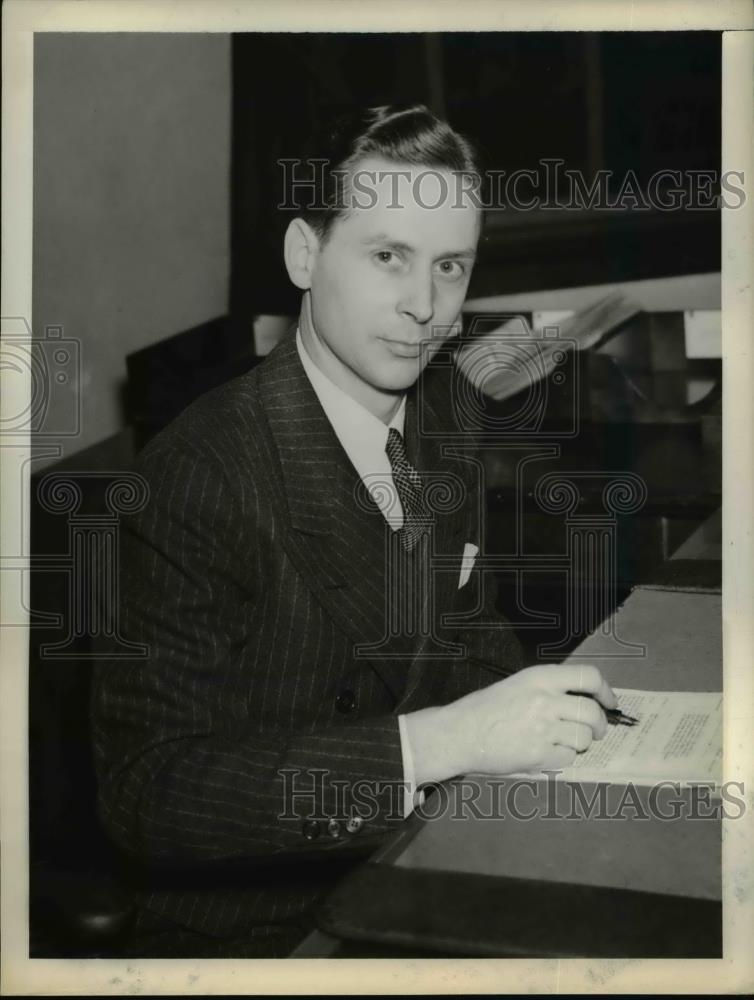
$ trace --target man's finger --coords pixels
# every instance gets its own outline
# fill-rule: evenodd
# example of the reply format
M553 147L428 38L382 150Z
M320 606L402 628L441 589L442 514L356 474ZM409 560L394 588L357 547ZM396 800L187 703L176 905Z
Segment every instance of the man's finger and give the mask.
M604 711L595 698L588 696L565 694L554 700L558 719L585 724L589 726L595 738L599 739L603 738L607 730L607 721Z
M564 664L556 666L548 676L560 691L593 695L605 708L616 708L618 703L617 697L596 666L589 664Z
M584 723L565 721L560 721L553 731L553 741L556 745L572 749L578 753L584 752L592 743L593 735L591 727Z

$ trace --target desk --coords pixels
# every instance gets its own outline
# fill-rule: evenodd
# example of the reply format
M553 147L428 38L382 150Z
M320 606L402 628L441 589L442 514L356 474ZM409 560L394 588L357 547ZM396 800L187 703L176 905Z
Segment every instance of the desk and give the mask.
M563 797L569 791L566 783L538 782L527 805L545 804L529 822L518 821L504 802L499 812L490 809L494 784L488 784L476 801L477 815L462 807L463 781L445 785L448 807L438 819L410 818L403 831L338 887L320 911L323 929L362 942L377 941L377 946L338 943L335 937L318 934L304 941L296 956L418 955L715 957L721 955L721 822L711 809L697 809L694 817L687 816L694 793L688 790L679 798L686 816L678 820L642 819L629 812L613 822L586 813L569 819L562 798L547 800L548 789ZM600 629L571 654L576 661L595 658L613 685L664 690L721 690L721 596L714 580L708 587L671 587L663 578L637 588L611 618L614 629ZM607 813L615 814L625 788L607 785ZM619 642L644 643L647 654L634 657ZM639 804L648 812L648 789L636 789ZM667 814L670 799L658 797L656 804ZM714 535L714 524L697 538ZM597 786L583 786L590 797Z

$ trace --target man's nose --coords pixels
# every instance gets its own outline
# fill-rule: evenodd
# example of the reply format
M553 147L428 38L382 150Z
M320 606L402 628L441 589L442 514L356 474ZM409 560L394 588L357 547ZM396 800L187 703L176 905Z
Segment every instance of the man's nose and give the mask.
M431 274L414 274L410 280L400 304L400 311L411 316L416 323L422 325L430 322L434 313L434 286Z

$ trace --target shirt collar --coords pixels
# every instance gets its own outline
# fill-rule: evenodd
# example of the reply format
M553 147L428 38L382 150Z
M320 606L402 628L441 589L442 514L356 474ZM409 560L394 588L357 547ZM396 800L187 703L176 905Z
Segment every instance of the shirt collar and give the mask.
M386 424L346 393L318 368L305 349L298 327L296 333L296 345L305 372L336 435L360 478L369 486L369 480L376 477L384 481L387 477L391 482L391 467L385 451L389 429L394 428L404 435L406 403L406 394L402 398L400 404L390 423ZM395 510L395 499L386 501L386 512L390 504ZM379 491L375 491L372 496L377 500Z

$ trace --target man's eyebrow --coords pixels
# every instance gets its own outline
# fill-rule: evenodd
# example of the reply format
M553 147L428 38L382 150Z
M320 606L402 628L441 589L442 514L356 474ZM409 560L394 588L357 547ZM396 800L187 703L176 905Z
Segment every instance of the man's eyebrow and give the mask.
M465 249L450 251L439 255L434 259L474 258L477 256L475 248L463 248Z
M363 245L369 246L376 245L381 245L403 250L407 252L415 252L415 248L409 244L395 239L382 231L371 236L366 237L361 241Z
M385 233L381 232L365 238L361 241L363 245L369 246L380 245L393 249L400 250L406 253L415 253L415 247L405 242L393 238ZM451 250L435 255L435 260L462 258L476 258L476 249L472 247L455 250Z

